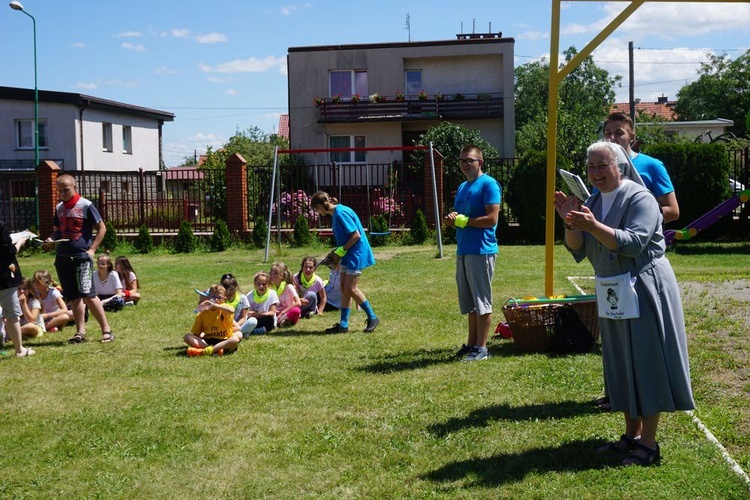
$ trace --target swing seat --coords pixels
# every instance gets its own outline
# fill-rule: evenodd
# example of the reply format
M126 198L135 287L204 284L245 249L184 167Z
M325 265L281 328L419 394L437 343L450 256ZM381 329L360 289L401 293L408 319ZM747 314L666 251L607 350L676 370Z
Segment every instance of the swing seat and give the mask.
M387 232L370 232L369 234L372 236L387 236L391 234L391 232L389 231Z

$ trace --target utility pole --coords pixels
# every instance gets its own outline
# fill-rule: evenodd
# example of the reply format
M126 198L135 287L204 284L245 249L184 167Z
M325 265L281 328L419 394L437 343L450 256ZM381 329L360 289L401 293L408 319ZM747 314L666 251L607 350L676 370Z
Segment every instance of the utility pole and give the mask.
M408 32L408 39L409 43L411 41L410 20L410 15L408 12L406 15L406 19L404 27Z

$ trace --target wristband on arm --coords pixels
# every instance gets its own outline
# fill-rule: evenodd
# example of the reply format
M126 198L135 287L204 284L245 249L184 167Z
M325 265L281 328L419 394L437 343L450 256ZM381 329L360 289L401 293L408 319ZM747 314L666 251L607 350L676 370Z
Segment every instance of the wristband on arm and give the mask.
M334 253L340 257L344 257L345 256L347 252L343 247L344 246L338 246L334 251Z
M466 227L469 221L469 217L465 215L461 214L460 214L456 216L455 221L455 226L461 228L462 228Z

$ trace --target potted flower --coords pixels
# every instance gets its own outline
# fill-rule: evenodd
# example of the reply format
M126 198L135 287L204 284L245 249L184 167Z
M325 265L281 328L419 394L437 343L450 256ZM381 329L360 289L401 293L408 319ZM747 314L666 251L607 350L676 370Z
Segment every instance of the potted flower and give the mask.
M429 95L426 91L422 90L421 90L418 95L418 100L423 101L424 101L428 100L429 96Z
M460 93L456 93L455 95L454 93L453 100L456 101L463 101L464 99L464 95Z
M360 101L361 100L361 96L360 95L355 93L351 97L351 102L354 104L358 104Z
M336 94L330 98L330 102L334 104L337 104L341 103L342 99L342 98L341 94Z
M316 107L320 107L325 101L325 99L321 97L315 97L313 100L313 102Z
M445 96L443 93L436 93L434 96L436 100L436 101L440 102L444 100Z
M379 93L375 93L370 96L370 101L376 103L380 103L385 101L385 97L380 95Z
M402 102L405 100L405 96L403 92L399 91L397 91L394 96L396 101L398 102Z

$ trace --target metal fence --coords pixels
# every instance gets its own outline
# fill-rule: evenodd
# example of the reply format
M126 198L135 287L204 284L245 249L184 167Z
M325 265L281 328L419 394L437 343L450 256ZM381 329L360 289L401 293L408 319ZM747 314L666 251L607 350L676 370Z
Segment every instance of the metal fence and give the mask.
M306 216L310 229L322 229L326 224L310 206L310 197L319 190L325 191L341 203L350 207L358 214L364 227L370 227L371 219L382 216L390 228L407 227L418 209L424 210L424 187L422 166L398 162L379 164L351 163L333 163L281 167L278 189L273 198L272 215L272 228L291 229L299 215ZM268 216L271 170L248 169L249 207L255 207L252 220L259 216L264 218ZM264 193L262 185L266 186ZM255 192L254 185L259 191Z
M395 162L383 164L343 163L281 165L279 172L280 182L276 183L277 192L271 197L271 167L247 166L247 195L249 228L253 228L257 218L266 220L270 206L273 212L272 227L290 231L299 215L306 215L310 229L324 229L327 225L309 207L309 198L318 190L325 191L356 211L364 227L369 229L371 218L382 215L390 229L407 228L418 209L424 210L426 197L432 197L432 192L425 192L424 170L421 165ZM163 171L114 172L110 171L69 172L76 177L80 194L96 203L104 218L122 235L135 234L143 224L153 234L175 234L183 220L189 221L196 233L211 233L219 219L226 220L226 184L237 180L226 179L225 169L209 170L172 169ZM8 222L14 231L36 226L35 175L33 171L0 171L0 218ZM728 151L731 178L736 181L735 190L750 188L750 173L749 148ZM507 223L514 223L515 219L504 200L508 184L517 160L510 158L485 167L485 171L499 181L504 190L502 213ZM451 210L457 187L465 178L459 173L446 168L442 196L444 211ZM748 207L740 207L734 215L748 214Z

